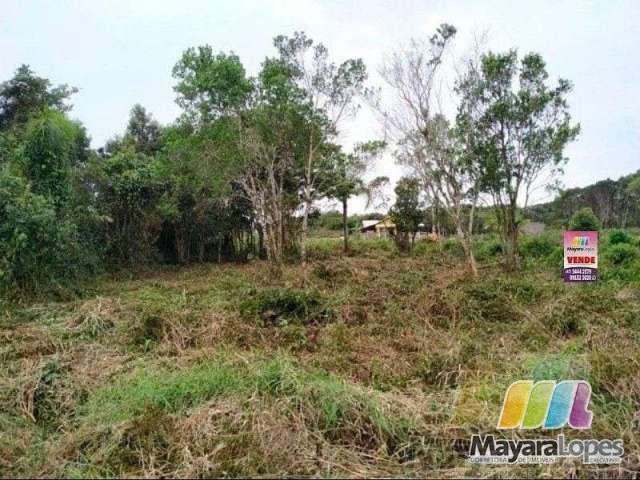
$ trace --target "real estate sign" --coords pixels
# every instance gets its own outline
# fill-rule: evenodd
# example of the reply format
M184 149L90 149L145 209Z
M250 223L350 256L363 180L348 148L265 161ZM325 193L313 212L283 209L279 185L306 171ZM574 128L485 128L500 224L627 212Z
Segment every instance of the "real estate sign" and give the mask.
M597 265L598 232L594 231L565 231L564 236L564 282L591 282L597 280Z

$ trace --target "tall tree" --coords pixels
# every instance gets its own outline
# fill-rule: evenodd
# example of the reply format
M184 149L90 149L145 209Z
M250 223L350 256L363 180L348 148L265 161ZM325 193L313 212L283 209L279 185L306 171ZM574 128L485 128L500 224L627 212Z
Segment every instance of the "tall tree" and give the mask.
M462 245L469 268L473 274L477 276L477 268L472 246L472 239L474 216L480 188L480 176L473 154L469 152L466 135L459 136L455 128L451 128L445 117L438 113L427 125L423 133L427 150L422 156L430 158L427 163L428 169L424 178L453 222L456 234Z
M473 273L478 273L471 245L473 215L479 192L478 177L468 150L465 146L470 135L460 136L441 112L438 100L439 75L445 54L456 33L456 28L447 24L442 24L428 41L413 39L408 46L398 49L384 63L380 73L393 94L393 104L385 105L378 101L374 105L381 114L385 130L397 147L396 153L399 163L409 168L412 174L420 180L424 195L430 203L432 231L436 230L437 211L443 209L454 223L456 232L463 246L469 267Z
M257 83L255 102L248 117L247 125L239 136L240 147L244 161L243 169L239 181L253 207L268 259L277 264L282 263L284 253L293 241L291 220L299 205L298 189L301 182L297 165L305 145L304 134L313 128L312 113L302 91L294 82L290 66L279 60L267 59L263 64Z
M16 71L14 77L0 84L0 130L23 127L34 116L39 114L48 109L64 112L68 111L71 107L67 102L70 96L78 91L76 89L64 84L53 87L48 79L36 76L28 65L21 65Z
M188 119L195 124L205 124L216 118L233 114L238 115L246 106L253 89L251 80L247 78L245 69L238 56L232 52L228 54L222 52L214 54L212 47L207 45L186 49L173 69L173 77L179 81L174 88L177 94L177 104L183 108Z
M333 139L338 134L340 123L346 118L355 114L358 108L356 98L364 92L364 84L367 77L365 65L361 59L348 59L338 65L331 60L327 48L321 43L316 43L303 32L295 32L292 37L280 36L275 38L274 43L283 62L290 67L298 86L303 90L314 112L318 112L325 119L324 128L320 129L312 128L307 131L306 152L302 159L303 172L302 193L303 208L301 248L302 261L306 263L306 240L308 233L308 219L313 202L319 193L318 184L320 173L321 154L324 143Z
M579 134L579 125L572 124L566 98L572 87L569 81L560 79L555 87L547 84L548 75L545 63L539 54L532 53L525 55L520 62L515 49L503 54L488 53L482 57L480 68L476 75L471 75L459 85L462 100L459 118L469 131L473 131L476 139L475 148L482 173L483 190L489 193L495 206L503 237L507 247L507 264L509 268L515 268L517 261L518 222L517 217L518 201L524 190L529 189L539 176L542 170L550 168L556 173L566 161L563 154L565 146Z

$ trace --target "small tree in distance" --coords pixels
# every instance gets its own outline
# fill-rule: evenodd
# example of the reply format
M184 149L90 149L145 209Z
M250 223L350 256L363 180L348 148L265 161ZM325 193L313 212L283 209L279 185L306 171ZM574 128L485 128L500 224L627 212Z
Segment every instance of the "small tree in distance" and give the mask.
M385 148L385 143L381 141L371 141L355 145L352 153L346 154L338 150L329 161L324 180L325 185L323 187L328 197L338 199L342 204L343 247L345 254L348 250L348 199L354 195L367 194L367 208L379 194L381 190L389 181L388 177L378 177L367 183L362 178L372 166L373 162Z
M569 230L584 231L596 231L600 230L601 226L600 221L593 212L591 208L586 207L577 211L571 218L569 226Z
M420 224L424 217L424 210L420 197L421 187L418 179L411 177L402 177L398 182L394 190L396 195L396 200L389 213L391 218L395 225L394 239L399 249L404 252L409 251L413 248L414 240Z

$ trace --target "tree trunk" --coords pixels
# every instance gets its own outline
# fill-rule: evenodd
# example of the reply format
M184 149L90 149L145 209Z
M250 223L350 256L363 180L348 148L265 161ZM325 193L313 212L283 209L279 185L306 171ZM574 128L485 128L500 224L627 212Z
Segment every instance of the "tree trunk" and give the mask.
M472 247L471 237L469 233L465 234L463 230L461 225L462 219L457 218L456 221L456 230L457 236L460 241L462 245L466 260L471 271L474 276L478 276L477 266L473 252Z
M436 215L435 208L433 205L431 211L432 221L431 232L433 235L437 235L436 222Z
M303 266L306 265L306 244L308 233L308 220L309 212L311 207L310 194L307 190L308 187L305 187L304 204L304 208L302 224L301 237L301 243L300 248L302 264Z
M518 229L516 221L516 211L513 206L509 206L505 215L505 223L504 227L505 237L505 241L507 249L506 264L507 269L511 271L516 270L518 266L517 246L518 238Z
M348 223L347 210L347 201L345 197L342 201L343 207L343 233L344 239L343 243L344 247L344 253L348 253L348 228L347 221Z

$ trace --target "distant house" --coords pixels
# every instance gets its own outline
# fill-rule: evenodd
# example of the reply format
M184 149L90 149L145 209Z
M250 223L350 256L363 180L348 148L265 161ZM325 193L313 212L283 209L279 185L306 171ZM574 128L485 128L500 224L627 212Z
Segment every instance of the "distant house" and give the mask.
M360 229L360 233L367 238L392 238L397 228L389 216L387 216L380 220L363 220L362 225ZM418 240L428 236L428 234L425 230L425 224L419 224L419 230L416 234L415 240Z
M363 224L359 232L368 238L378 237L376 238L390 238L395 232L395 225L388 216L378 220L363 220Z

